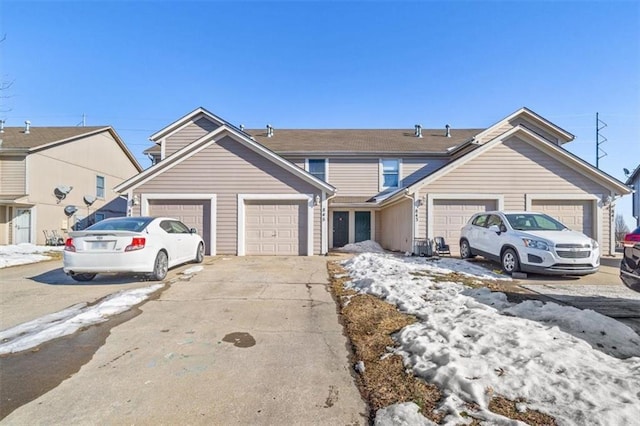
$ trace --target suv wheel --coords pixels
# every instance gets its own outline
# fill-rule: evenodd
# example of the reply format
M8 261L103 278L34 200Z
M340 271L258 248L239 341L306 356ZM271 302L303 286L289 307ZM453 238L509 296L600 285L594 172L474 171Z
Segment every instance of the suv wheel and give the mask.
M464 239L460 241L460 256L462 259L466 259L474 257L473 256L469 243L466 239Z
M519 260L516 252L513 249L509 248L502 253L501 259L502 267L506 273L511 274L515 272L519 271Z

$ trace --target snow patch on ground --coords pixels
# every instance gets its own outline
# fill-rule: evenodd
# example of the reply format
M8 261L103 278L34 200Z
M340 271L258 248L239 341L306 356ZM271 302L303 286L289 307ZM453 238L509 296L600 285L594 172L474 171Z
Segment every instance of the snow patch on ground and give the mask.
M533 301L514 304L508 301L505 294L483 288L473 289L454 282L435 282L428 273L459 269L473 276L468 266L455 259L447 259L444 263L380 254L364 253L342 263L353 279L346 285L361 292L372 294L397 306L402 311L416 316L420 321L402 329L395 337L400 347L395 352L403 356L405 364L418 376L438 386L445 396L439 408L447 414L445 424L467 423L460 413L471 410L466 403L476 403L480 408L474 415L493 424L515 424L489 411L488 404L493 395L501 395L510 399L525 398L528 409L536 409L555 417L559 424L634 424L640 414L638 391L640 387L640 336L624 324L592 311ZM393 419L421 424L413 418L413 407L401 405L379 413L381 424L393 424ZM482 278L488 272L483 267Z
M198 266L200 265L196 266L193 266L188 268L181 272L184 275L191 275L199 272L203 270L204 269L203 266Z
M8 245L0 246L0 268L2 268L24 264L40 262L41 261L48 260L52 257L41 254L43 253L55 251L61 251L65 248L62 246L40 246L24 243L26 244Z
M383 253L386 251L376 242L371 240L367 240L361 242L348 244L341 248L337 249L339 251L353 253L363 253L367 252L372 253Z
M47 341L74 333L81 328L107 321L110 317L126 311L144 301L154 292L162 288L164 284L156 284L151 286L123 291L109 296L96 305L78 304L61 311L16 326L0 332L0 355L22 351L33 348Z

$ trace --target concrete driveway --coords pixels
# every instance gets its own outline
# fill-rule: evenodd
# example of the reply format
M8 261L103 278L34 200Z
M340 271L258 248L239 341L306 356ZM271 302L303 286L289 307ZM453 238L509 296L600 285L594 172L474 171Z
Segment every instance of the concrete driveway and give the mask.
M187 281L176 281L156 299L143 304L140 315L112 329L106 342L80 371L37 399L17 409L1 422L11 424L367 424L367 410L356 387L348 357L347 340L339 323L335 304L327 288L326 259L321 257L260 258L252 257L220 257L206 260L204 269Z

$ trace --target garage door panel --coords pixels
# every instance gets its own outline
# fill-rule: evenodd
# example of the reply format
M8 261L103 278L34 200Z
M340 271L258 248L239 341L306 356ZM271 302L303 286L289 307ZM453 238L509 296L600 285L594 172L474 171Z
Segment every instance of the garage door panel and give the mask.
M571 229L581 232L588 236L593 237L593 223L594 225L593 203L588 200L532 200L532 210L547 214L552 217L558 220Z
M164 216L178 219L190 228L196 228L198 232L202 237L205 242L205 253L211 255L211 248L209 244L211 232L211 225L210 221L211 215L211 202L208 200L166 200L149 200L149 216Z
M250 255L299 255L306 254L307 243L306 238L307 219L306 214L306 203L295 201L262 201L247 201L245 205L245 239L246 253Z
M435 199L433 203L433 236L440 236L444 237L453 254L459 253L459 241L461 228L466 224L473 214L484 211L497 210L497 200L461 200Z

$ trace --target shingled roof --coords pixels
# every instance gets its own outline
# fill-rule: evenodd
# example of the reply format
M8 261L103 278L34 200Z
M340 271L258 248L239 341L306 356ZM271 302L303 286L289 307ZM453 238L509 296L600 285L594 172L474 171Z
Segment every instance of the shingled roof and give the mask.
M443 154L469 140L485 129L456 129L450 130L450 137L446 137L446 129L422 129L422 139L415 136L413 131L406 129L275 129L272 137L267 137L266 130L257 129L243 131L251 136L258 142L278 154L303 155L317 153L337 153L366 154L393 153L416 154ZM144 150L144 154L160 154L160 145L155 145Z
M93 126L91 127L31 127L28 134L24 132L24 127L5 127L4 132L0 134L1 143L0 148L7 149L23 149L28 150L51 143L75 138L84 135L100 131L109 129L109 126Z
M279 129L275 128L272 137L267 137L266 130L244 130L266 147L279 154L331 153L402 153L413 154L436 153L445 153L481 132L484 129L455 129L450 131L450 137L445 137L446 129L422 129L422 139L415 136L413 131L408 129Z

